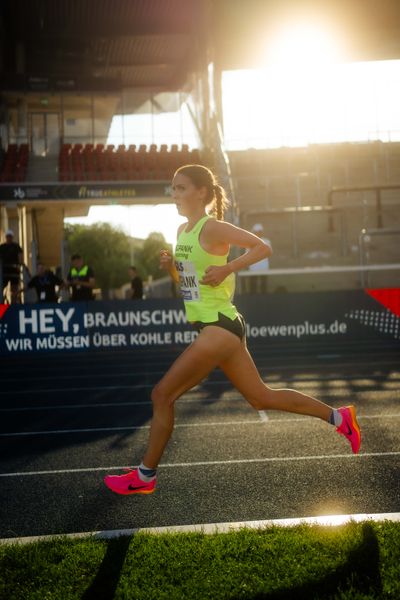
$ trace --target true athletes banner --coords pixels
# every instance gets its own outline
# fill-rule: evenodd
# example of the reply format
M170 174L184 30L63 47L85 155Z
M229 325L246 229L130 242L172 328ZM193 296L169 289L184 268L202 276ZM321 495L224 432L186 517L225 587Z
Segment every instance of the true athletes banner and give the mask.
M0 305L0 355L39 352L86 352L111 349L128 350L144 348L172 350L190 343L197 335L187 322L182 302L174 299L159 300L11 305ZM331 348L351 342L382 342L400 348L400 288L381 290L318 292L295 294L272 294L260 296L240 296L234 301L247 322L247 335L249 346L273 349L290 346L325 346Z
M97 200L117 201L136 198L146 198L151 199L158 198L160 202L165 201L171 201L171 190L169 182L155 182L150 184L141 182L133 182L122 184L116 182L104 183L90 183L78 184L65 182L61 184L27 184L23 183L16 185L0 184L0 200L9 201L23 201L25 202L37 200L88 200L92 201Z

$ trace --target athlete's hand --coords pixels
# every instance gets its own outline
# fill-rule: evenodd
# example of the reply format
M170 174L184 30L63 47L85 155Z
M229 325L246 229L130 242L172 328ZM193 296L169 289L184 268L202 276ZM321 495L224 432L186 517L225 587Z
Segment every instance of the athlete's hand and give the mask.
M175 283L179 283L179 276L174 263L173 257L169 251L165 250L161 250L160 255L160 268L168 272L171 277Z
M169 272L172 270L173 264L172 255L166 250L161 250L160 253L160 268Z
M205 285L209 285L213 287L220 285L223 281L231 272L227 264L222 266L210 266L205 270L204 275L200 283Z

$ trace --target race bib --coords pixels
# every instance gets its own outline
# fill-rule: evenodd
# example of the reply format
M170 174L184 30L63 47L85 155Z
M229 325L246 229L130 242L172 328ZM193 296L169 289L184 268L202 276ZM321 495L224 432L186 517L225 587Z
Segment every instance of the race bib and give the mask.
M179 276L179 282L181 293L183 300L187 302L200 300L200 289L197 275L194 264L190 261L176 261L175 263Z

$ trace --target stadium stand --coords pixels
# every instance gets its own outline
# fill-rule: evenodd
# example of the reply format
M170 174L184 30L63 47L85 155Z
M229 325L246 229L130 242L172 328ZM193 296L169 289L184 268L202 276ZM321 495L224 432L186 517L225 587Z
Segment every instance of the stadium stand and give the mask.
M327 195L332 188L364 185L397 184L400 180L400 155L397 143L368 142L358 143L311 145L306 148L279 148L275 150L254 150L229 152L231 168L239 196L239 203L245 201L247 210L260 209L281 209L292 206L316 206L326 204Z
M105 146L101 144L94 145L90 143L83 145L79 143L73 145L66 143L61 146L58 165L60 181L111 181L115 180L122 181L145 180L169 180L174 170L183 164L192 163L198 163L201 159L199 149L189 150L188 145L183 144L180 148L173 144L169 150L166 144L161 145L159 150L156 144L152 144L148 147L142 144L137 149L135 145L130 145L128 149L121 143L116 150L113 144ZM210 162L210 155L206 159Z
M19 145L10 143L4 157L0 174L0 182L21 182L25 181L29 157L29 149L28 144L23 144Z
M271 260L271 268L306 268L320 266L349 266L361 262L387 263L396 262L398 254L395 229L400 230L400 212L398 200L400 192L400 145L395 143L370 142L311 145L306 148L279 148L275 150L255 150L230 152L229 157L240 213L240 224L249 229L256 223L262 223L272 242L274 254ZM361 279L358 273L348 273L319 279L318 283L310 276L309 282L305 276L291 276L289 288L285 276L275 277L272 289L285 285L289 290L310 289L323 289L325 285L336 289L357 287ZM360 240L363 235L368 241L362 246ZM386 281L385 274L381 274L382 284ZM368 230L374 233L368 238ZM375 284L379 275L374 275ZM361 257L361 246L365 251Z

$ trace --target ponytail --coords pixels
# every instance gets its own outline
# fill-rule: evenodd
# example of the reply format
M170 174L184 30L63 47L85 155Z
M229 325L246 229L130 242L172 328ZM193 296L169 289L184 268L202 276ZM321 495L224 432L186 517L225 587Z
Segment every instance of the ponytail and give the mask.
M218 184L213 184L214 197L212 207L212 214L219 220L224 220L224 215L225 211L229 205L229 202L226 196L224 188Z

